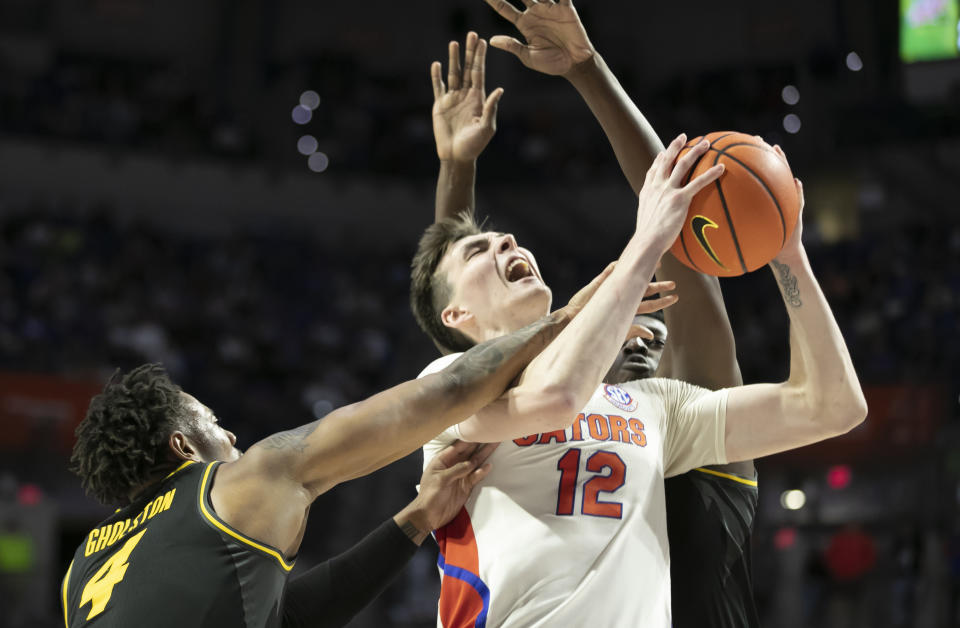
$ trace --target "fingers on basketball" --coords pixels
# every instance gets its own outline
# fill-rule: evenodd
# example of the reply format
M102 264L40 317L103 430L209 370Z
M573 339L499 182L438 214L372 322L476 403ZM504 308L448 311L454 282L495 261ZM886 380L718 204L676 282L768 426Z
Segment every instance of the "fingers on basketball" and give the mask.
M671 251L681 262L698 271L717 276L737 276L764 266L779 252L794 230L801 205L801 196L782 151L778 151L755 136L733 132L716 132L705 136L711 145L704 154L697 158L681 180L686 185L700 176L706 175L695 188L681 232ZM695 138L680 151L680 159L687 155L699 138ZM721 174L716 169L718 165L725 166Z

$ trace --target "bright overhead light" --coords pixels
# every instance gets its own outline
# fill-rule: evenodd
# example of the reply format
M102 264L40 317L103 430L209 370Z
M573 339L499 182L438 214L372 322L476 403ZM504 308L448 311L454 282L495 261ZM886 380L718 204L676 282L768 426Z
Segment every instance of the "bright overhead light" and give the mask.
M311 110L315 110L320 104L320 97L317 92L310 90L306 90L300 95L299 104Z
M799 102L800 96L799 91L795 85L787 85L782 89L781 96L783 101L789 105L795 105Z
M308 157L308 167L311 171L319 173L323 172L329 167L329 158L324 152L315 152Z
M316 152L318 146L318 142L314 136L310 135L303 135L298 139L297 146L297 151L304 155L308 156Z
M796 489L785 491L781 494L780 501L783 508L789 510L798 510L804 507L806 500L806 495L802 490Z
M302 125L307 124L312 118L312 111L308 108L302 105L298 105L293 108L291 116L293 121L297 124Z
M851 71L858 72L863 69L863 64L862 60L859 55L855 52L850 52L846 57L846 65Z
M798 133L802 125L799 116L792 113L786 115L783 120L783 126L786 131L791 134L795 134Z

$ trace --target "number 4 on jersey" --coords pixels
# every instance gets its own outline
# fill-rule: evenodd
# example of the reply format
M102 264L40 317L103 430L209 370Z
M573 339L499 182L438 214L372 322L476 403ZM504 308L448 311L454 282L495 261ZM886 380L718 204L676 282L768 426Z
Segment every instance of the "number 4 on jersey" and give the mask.
M84 587L81 596L80 608L92 601L91 609L86 619L90 620L104 610L112 594L114 586L124 578L128 565L129 556L146 531L145 529L132 537L115 553L104 564L90 579Z
M601 492L613 493L620 489L625 482L626 466L624 462L616 453L605 451L597 451L588 458L585 466L586 470L598 474L584 483L581 512L587 515L621 519L622 513L622 503L611 501L601 501L598 497ZM558 498L556 514L568 516L573 514L576 499L577 481L580 467L581 449L574 448L567 451L558 461L557 468L561 473L558 489ZM609 475L599 475L606 469L610 470Z

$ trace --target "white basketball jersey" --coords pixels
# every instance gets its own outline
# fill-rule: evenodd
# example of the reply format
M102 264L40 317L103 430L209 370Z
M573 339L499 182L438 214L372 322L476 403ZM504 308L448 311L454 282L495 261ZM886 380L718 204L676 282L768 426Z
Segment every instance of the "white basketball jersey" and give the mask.
M647 379L616 386L601 385L583 410L565 430L529 436L502 443L491 456L492 471L475 490L457 517L436 533L442 582L437 624L446 628L497 626L523 627L670 628L669 560L663 479L699 466L726 462L723 448L727 391L713 392L675 380ZM425 463L460 434L456 425L424 446ZM444 368L455 356L446 356L428 366L422 375Z

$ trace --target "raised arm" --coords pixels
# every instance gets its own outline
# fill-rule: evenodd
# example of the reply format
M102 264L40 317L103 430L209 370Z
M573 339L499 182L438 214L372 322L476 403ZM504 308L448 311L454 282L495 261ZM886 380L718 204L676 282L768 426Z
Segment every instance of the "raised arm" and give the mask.
M562 309L514 333L474 347L441 372L397 386L361 402L340 408L322 419L293 430L277 433L253 445L238 461L223 464L218 471L211 494L214 508L225 521L249 536L288 552L296 551L308 507L316 497L338 483L366 474L410 453L449 426L473 414L500 395L536 354L553 339L568 322L570 313Z
M799 221L791 239L770 266L778 283L790 320L790 375L785 383L742 386L728 390L725 437L727 459L733 461L754 458L802 446L847 432L864 420L868 409L847 348L827 302L813 274L801 240L802 226ZM798 180L798 193L803 194Z
M676 237L693 195L718 177L723 171L722 166L716 166L684 186L681 179L695 159L706 151L706 142L699 145L673 165L685 138L682 134L656 158L648 173L646 183L639 196L636 230L609 276L578 315L552 345L531 362L518 386L510 390L500 399L458 426L461 435L468 440L491 442L514 438L527 434L565 428L594 392L612 363L649 287L657 262ZM543 399L563 398L562 412L542 410ZM674 301L676 297L671 296L651 305L661 307Z
M484 0L496 11L519 30L525 39L525 43L513 37L498 35L491 38L491 46L513 53L525 66L542 73L564 77L575 87L584 99L607 135L623 171L635 193L639 194L647 171L656 156L664 147L654 130L627 94L592 44L571 1L527 2L527 9L521 12L506 0Z
M459 43L454 41L449 42L448 80L444 85L440 61L433 62L430 68L434 99L432 111L433 127L440 167L436 194L435 221L451 217L465 210L475 209L474 191L477 159L495 133L497 108L504 89L498 87L487 97L485 93L485 61L487 45L474 31L466 36L464 62L461 69Z
M512 37L500 35L491 38L491 46L513 53L527 67L546 74L562 76L572 84L587 104L604 131L625 176L635 193L639 193L644 183L645 174L655 156L663 147L654 129L628 95L591 42L571 0L531 3L522 13L505 0L485 0L503 17L512 23L524 37L526 44ZM658 372L659 376L680 379L711 389L740 385L742 381L737 363L733 334L723 303L719 282L716 278L695 272L682 264L671 255L665 255L656 278L677 282L678 304L665 311L665 320L670 336Z

